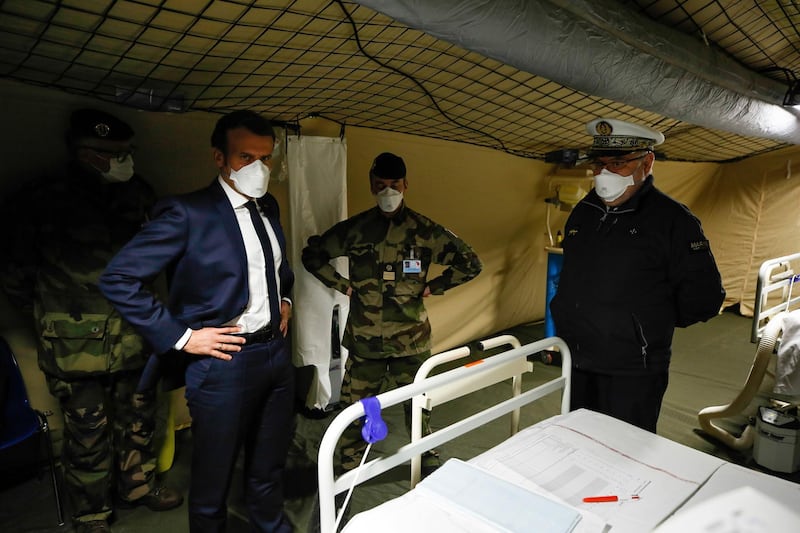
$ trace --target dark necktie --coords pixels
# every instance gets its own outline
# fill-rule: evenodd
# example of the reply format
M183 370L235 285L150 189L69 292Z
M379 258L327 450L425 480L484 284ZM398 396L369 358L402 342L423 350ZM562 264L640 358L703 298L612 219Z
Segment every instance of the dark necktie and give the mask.
M268 293L269 306L271 315L271 324L273 333L276 337L280 332L279 328L281 319L280 310L280 296L278 292L275 271L274 257L272 251L271 243L263 221L257 207L255 202L251 200L245 204L249 212L254 227L260 241L266 265L266 274Z

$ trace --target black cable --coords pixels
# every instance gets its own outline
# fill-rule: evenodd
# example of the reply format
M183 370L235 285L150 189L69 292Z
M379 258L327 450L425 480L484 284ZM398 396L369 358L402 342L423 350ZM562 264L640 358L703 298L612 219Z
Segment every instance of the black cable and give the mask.
M359 36L357 26L341 0L335 0L340 7L350 23L353 29L353 34L358 48L361 53L368 58L381 66L394 72L412 81L429 99L437 111L450 122L460 127L489 138L497 142L500 146L502 151L514 155L521 155L515 151L509 150L505 145L502 140L490 134L464 124L453 118L444 111L438 104L431 93L417 79L395 67L383 62L370 54L363 48Z

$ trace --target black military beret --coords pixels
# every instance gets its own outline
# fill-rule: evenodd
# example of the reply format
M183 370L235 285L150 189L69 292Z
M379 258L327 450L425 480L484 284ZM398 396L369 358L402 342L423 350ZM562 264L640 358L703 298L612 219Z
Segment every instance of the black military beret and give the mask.
M103 111L88 108L74 111L70 118L70 125L69 136L73 139L94 139L116 141L126 141L131 139L134 135L134 131L128 124L112 115Z
M375 159L370 170L370 176L385 179L403 179L406 175L406 168L402 158L389 152L385 152L378 155Z

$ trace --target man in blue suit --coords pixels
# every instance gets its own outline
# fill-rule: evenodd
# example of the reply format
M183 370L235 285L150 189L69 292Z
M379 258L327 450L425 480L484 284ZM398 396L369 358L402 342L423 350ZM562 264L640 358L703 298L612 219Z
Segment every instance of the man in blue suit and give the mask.
M283 511L282 476L292 431L294 371L286 339L292 304L288 297L294 278L286 257L286 246L275 198L267 193L275 134L268 121L251 111L237 111L219 118L211 138L213 156L220 174L209 187L189 194L163 199L154 209L152 218L109 264L101 278L100 288L121 314L152 344L164 364L185 358L186 397L192 419L193 449L189 498L189 519L191 532L222 532L226 528L228 491L239 449L244 444L246 505L253 531L285 533L293 530ZM169 290L164 303L148 288L161 272L166 272Z

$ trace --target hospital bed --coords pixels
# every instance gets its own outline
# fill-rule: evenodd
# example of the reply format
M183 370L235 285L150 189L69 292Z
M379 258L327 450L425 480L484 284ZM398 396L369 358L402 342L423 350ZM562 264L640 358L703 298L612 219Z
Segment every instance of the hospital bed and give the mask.
M557 347L564 357L560 375L526 391L513 391L511 397L424 437L420 437L335 479L332 460L338 439L349 424L366 414L361 402L348 407L329 425L320 445L318 465L321 533L339 531L334 497L382 473L410 462L413 457L553 393L561 395L560 412L517 432L499 444L472 458L451 459L406 493L353 516L342 529L345 533L428 531L440 533L507 531L648 532L684 506L697 504L699 495L706 499L738 479L749 485L753 476L758 477L757 487L784 502L800 502L800 486L780 479L734 467L719 459L601 414L582 409L569 413L570 351L561 339L553 337L521 346L511 343L511 348L483 360L419 380L376 397L381 409L427 395L443 399L465 382L465 390L473 391L477 383L494 383L502 369L552 346ZM618 502L584 503L583 497L617 495ZM720 474L726 476L725 483L713 483ZM417 404L427 404L424 397Z
M800 256L800 252L764 261L760 267L758 276L751 334L751 342L757 343L757 350L750 370L741 390L732 401L725 405L707 407L698 412L698 421L705 432L733 449L740 450L750 449L754 442L754 425L748 424L739 436L714 423L715 419L734 417L746 410L758 393L765 376L775 379L775 374L769 370L773 357L779 350L785 327L800 319ZM785 409L796 403L800 398L778 393L771 395L784 404L780 408Z
M793 254L772 259L763 262L759 269L754 306L754 313L751 334L751 342L757 343L770 320L782 312L789 312L800 309L800 253Z
M423 453L505 415L517 412L520 407L556 392L561 392L561 414L569 412L569 390L571 363L568 346L561 339L553 337L517 347L513 344L511 349L496 355L429 377L422 378L409 385L386 392L376 396L382 410L418 396L432 397L437 404L445 396L459 396L458 390L451 388L460 384L465 391L496 382L514 371L520 362L526 365L528 357L555 346L562 352L563 362L561 375L528 391L517 393L516 385L510 398L426 436L417 438L399 448L391 455L371 460L357 469L334 479L333 459L338 441L344 430L354 421L365 416L364 404L359 402L347 407L330 424L321 441L318 459L318 468L320 503L320 521L322 533L336 531L334 496L344 492L355 483L359 484L413 459L416 466L419 456ZM438 355L453 360L467 353L465 347ZM431 368L421 368L421 373L427 373ZM426 399L417 399L425 404Z

